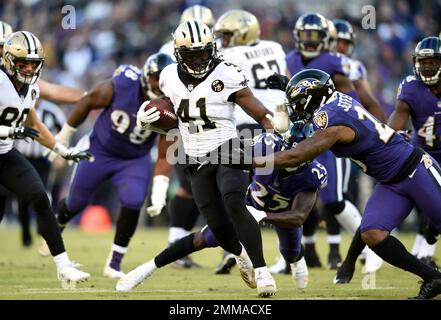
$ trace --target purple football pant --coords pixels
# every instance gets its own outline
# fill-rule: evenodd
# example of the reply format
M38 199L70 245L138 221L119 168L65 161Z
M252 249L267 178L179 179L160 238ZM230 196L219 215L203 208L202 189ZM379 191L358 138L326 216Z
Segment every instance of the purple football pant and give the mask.
M345 158L336 158L332 152L328 150L322 154L315 159L322 164L326 168L328 176L328 182L326 187L320 190L318 194L321 201L325 204L339 202L344 201L343 195L347 192L348 186L351 170L351 163L349 159Z
M414 205L418 207L428 218L438 231L441 231L441 168L437 162L427 154L425 154L413 173L400 182L393 184L386 184L378 183L375 187L373 192L367 203L361 224L361 232L365 232L369 230L375 229L391 231L395 228L408 216Z
M91 140L90 152L94 155L94 162L82 161L76 168L67 201L67 207L70 212L78 212L84 209L88 204L89 200L102 182L111 179L112 183L117 189L120 202L122 206L129 209L138 210L141 208L148 189L148 185L150 181L152 172L151 168L152 164L151 158L149 153L143 157L132 159L119 158L109 154L96 140Z
M301 247L302 227L294 227L286 228L275 226L279 241L279 250L282 255L286 261L286 262L291 263L295 262L297 258L301 251Z

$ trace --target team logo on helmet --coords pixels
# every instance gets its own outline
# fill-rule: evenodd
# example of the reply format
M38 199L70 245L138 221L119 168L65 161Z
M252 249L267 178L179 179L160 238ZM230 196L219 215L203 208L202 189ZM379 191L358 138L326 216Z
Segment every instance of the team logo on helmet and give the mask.
M324 111L320 111L314 116L313 120L316 126L322 129L324 129L327 127L328 123L328 116L326 112Z
M224 83L220 80L214 80L211 85L212 90L215 92L221 92L224 88Z

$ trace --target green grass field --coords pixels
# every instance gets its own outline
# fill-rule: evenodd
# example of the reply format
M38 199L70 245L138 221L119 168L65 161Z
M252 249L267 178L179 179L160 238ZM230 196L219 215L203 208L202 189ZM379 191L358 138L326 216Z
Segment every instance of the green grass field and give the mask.
M221 257L221 250L217 248L207 249L193 254L193 259L203 266L199 269L179 269L171 265L158 270L132 293L118 293L114 290L116 281L102 276L102 271L113 237L113 233L99 234L89 234L73 228L67 229L64 235L65 242L70 258L84 265L83 269L93 275L88 282L79 284L76 290L63 290L56 278L56 269L51 257L43 258L37 254L36 245L29 249L22 249L20 241L20 234L18 228L1 226L0 231L0 300L42 299L47 300L62 299L69 300L134 299L155 300L245 300L257 298L256 291L247 287L240 277L236 266L230 275L215 275L214 270ZM359 263L351 284L338 286L331 284L335 272L324 269L310 269L309 286L304 290L296 289L289 275L275 275L279 292L272 299L403 299L416 294L419 288L416 276L397 269L385 263L375 277L375 289L362 289L363 274ZM123 263L123 269L127 272L139 264L149 260L167 245L167 230L163 228L139 229L132 240L130 248ZM276 234L271 230L263 229L265 256L268 264L273 264L278 256ZM328 248L324 234L320 231L317 242L322 263L325 262ZM402 233L398 235L408 249L412 246L414 234ZM348 234L343 234L342 255L346 252L350 240ZM441 258L441 252L438 247L436 256Z

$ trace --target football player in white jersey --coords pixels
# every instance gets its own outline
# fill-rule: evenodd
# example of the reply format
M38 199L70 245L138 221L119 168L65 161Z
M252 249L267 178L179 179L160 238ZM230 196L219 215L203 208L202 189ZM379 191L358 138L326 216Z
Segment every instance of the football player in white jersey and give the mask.
M246 208L244 200L249 178L245 172L222 165L217 160L218 155L225 155L225 161L236 155L240 146L235 122L234 109L240 106L255 118L264 128L272 129L270 112L256 99L247 85L248 81L242 70L233 63L217 58L216 45L211 28L197 21L188 21L179 25L174 34L175 54L178 64L171 64L162 71L160 78L160 89L170 99L179 118L178 125L185 151L186 169L189 175L194 198L199 210L203 215L222 248L235 255L243 279L250 288L257 288L258 296L270 296L276 293L276 284L267 267L263 256L261 236L259 226ZM148 277L154 266L145 264L122 277L116 286L118 291L129 291ZM154 107L144 111L148 102L144 102L140 108L137 119L139 125L155 129L151 124L158 120L161 114ZM232 160L245 161L239 157Z
M36 80L40 90L40 98L51 101L55 103L64 103L66 104L75 103L86 93L82 90L55 84L41 79ZM3 51L3 47L5 40L13 31L12 27L7 23L0 20L0 58ZM1 67L1 60L0 65Z
M58 278L64 284L68 283L72 284L89 279L90 275L78 269L76 264L71 262L65 250L62 238L44 186L36 170L22 154L13 147L14 139L33 138L46 147L53 150L66 159L77 161L91 158L88 153L70 149L57 142L54 137L38 117L34 107L39 95L39 89L36 83L41 73L44 60L44 53L40 41L32 33L25 31L19 31L9 35L4 44L2 59L3 63L0 69L0 139L0 181L1 185L22 199L29 201L36 213L37 222L42 235L48 244L57 267Z
M281 90L267 89L265 79L275 72L280 73L286 69L285 53L282 47L279 43L260 39L260 25L255 15L245 10L230 10L222 15L216 22L214 27L214 31L221 39L222 48L219 51L221 58L232 62L241 67L248 80L248 85L253 93L270 111L275 112L276 105L283 104L284 98L284 94ZM241 108L236 108L235 112L237 128L240 136L256 136L262 132L261 126ZM230 254L224 253L224 257L216 269L215 274L227 274L235 263L234 256Z
M199 216L199 212L194 201L189 178L184 171L185 166L177 163L174 167L174 171L178 178L179 186L174 197L171 201L168 208L168 212L170 220L168 242L170 244L190 234ZM212 29L215 21L212 11L207 7L199 5L194 5L185 9L182 13L180 19L180 23L192 20L200 21ZM199 267L191 258L187 256L174 262L176 266L186 268ZM168 54L176 62L174 51L174 45L173 40L169 40L160 48L159 52ZM160 203L165 203L165 198L161 202L157 199L151 198L152 203L159 211L162 207ZM150 210L150 215L154 215L159 214ZM155 189L154 183L152 189Z

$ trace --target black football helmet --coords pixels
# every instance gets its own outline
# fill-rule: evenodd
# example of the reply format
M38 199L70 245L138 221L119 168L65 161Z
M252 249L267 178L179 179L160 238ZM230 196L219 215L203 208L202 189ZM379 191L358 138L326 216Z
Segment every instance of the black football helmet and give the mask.
M292 122L303 120L307 122L311 121L313 113L329 99L335 91L335 87L330 75L322 70L316 69L306 69L295 74L288 83L286 90L286 98L287 108Z
M414 70L416 77L429 86L436 85L441 78L441 39L434 36L424 38L418 43L413 54Z
M149 79L151 77L155 77L158 81L161 72L166 66L173 63L172 57L167 54L163 53L156 53L148 57L143 67L142 72L141 81L143 88L145 88L147 94L151 99L159 97L154 91L156 91L151 86Z

